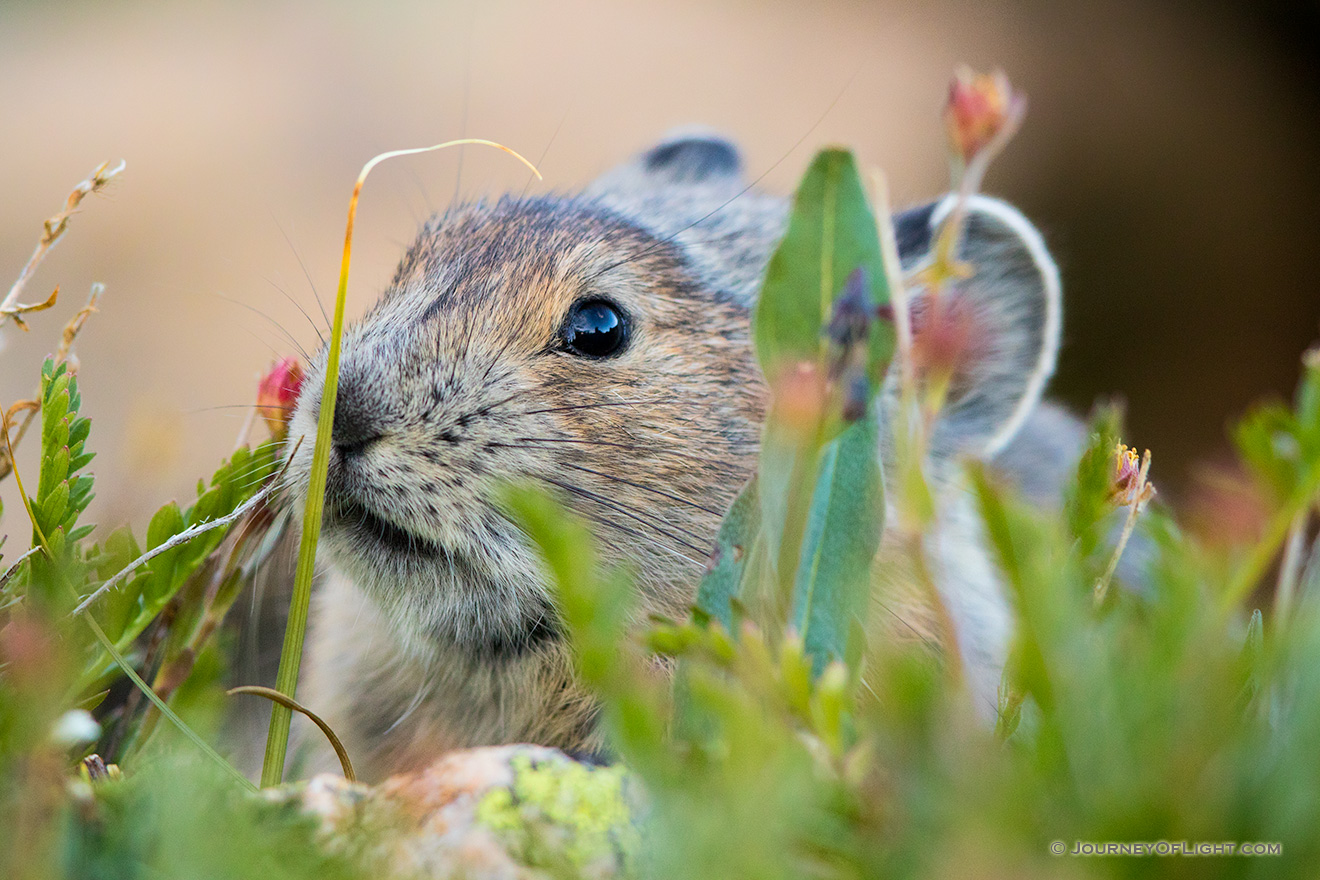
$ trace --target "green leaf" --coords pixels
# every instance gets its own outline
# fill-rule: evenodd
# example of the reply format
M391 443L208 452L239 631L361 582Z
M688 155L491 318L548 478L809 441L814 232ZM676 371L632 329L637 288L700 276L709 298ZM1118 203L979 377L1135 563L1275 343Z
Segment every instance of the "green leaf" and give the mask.
M43 459L38 491L38 499L44 500L61 483L66 480L70 472L70 453L68 447L62 444L58 446L43 450ZM57 438L54 442L60 442Z
M860 265L870 282L872 302L878 305L889 302L889 289L876 224L851 153L840 149L826 149L817 154L796 193L786 235L771 259L753 318L753 334L757 356L765 376L773 378L785 364L802 361L819 362L823 357L827 342L821 333L830 318L832 304L849 276ZM893 334L888 325L878 321L871 332L868 374L877 387L893 350Z
M154 577L148 586L150 602L164 602L172 595L182 578L176 576L177 563L182 547L176 547L160 554L147 563L147 567ZM156 512L150 521L147 532L147 550L155 549L183 530L185 526L183 516L176 502L171 501Z
M1065 487L1065 518L1069 533L1078 543L1078 554L1081 559L1088 559L1102 546L1103 526L1113 507L1108 498L1109 491L1114 482L1113 461L1120 435L1121 412L1116 406L1099 407L1092 417L1087 445L1077 465L1076 478Z
M1241 662L1244 680L1241 695L1242 703L1249 706L1258 699L1263 689L1265 679L1264 660L1264 640L1263 617L1260 609L1254 609L1250 617L1242 649Z
M164 543L184 528L184 519L176 501L170 501L155 513L149 523L147 531L147 550L154 549Z
M69 429L69 445L72 447L80 445L86 441L90 432L90 419L80 417L74 420Z
M1286 499L1294 492L1300 479L1299 473L1301 450L1296 417L1282 405L1270 404L1257 408L1240 423L1234 433L1235 442L1243 458L1255 474L1278 499Z
M68 480L60 482L42 499L38 517L41 521L43 532L48 533L52 531L63 522L65 512L67 508L70 494Z
M823 448L794 585L793 624L802 637L816 673L820 673L828 662L846 658L854 622L863 611L869 593L871 564L878 549L884 521L884 498L878 455L878 425L870 415L856 422Z
M721 523L710 565L698 587L696 605L703 612L733 631L733 601L741 595L741 588L752 554L753 546L760 536L760 502L758 496L756 480L754 476L744 487L735 500Z
M77 542L90 535L94 530L95 526L91 524L87 524L71 530L69 534L69 542Z
M816 155L796 193L787 231L770 262L753 318L753 337L759 362L772 387L773 403L764 429L757 473L764 552L777 584L770 615L782 620L801 557L802 539L823 445L834 440L847 424L839 418L839 394L824 387L823 378L832 374L831 345L826 329L850 277L858 268L869 287L869 302L877 306L889 301L888 282L876 224L851 153L829 148ZM886 322L872 321L865 353L865 375L872 388L878 388L893 349L893 330ZM794 376L785 371L804 364L815 370ZM855 298L864 303L868 299L854 291ZM820 416L811 415L819 403Z

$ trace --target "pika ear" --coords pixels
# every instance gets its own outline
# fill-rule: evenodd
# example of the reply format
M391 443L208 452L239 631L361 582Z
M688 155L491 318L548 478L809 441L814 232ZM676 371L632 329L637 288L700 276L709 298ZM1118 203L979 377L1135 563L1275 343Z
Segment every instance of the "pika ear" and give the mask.
M654 146L620 166L608 172L591 185L589 192L641 191L688 185L702 186L739 185L743 178L743 161L739 150L731 141L708 129L686 128L672 131Z
M960 361L946 404L934 429L931 452L938 457L965 454L988 457L1005 448L1040 401L1045 385L1055 369L1061 332L1062 311L1059 272L1038 231L1014 206L982 195L970 198L959 258L972 266L974 275L951 285L944 314L954 323L954 338L962 333ZM926 257L939 228L956 202L954 195L939 202L896 215L895 230L901 262L906 270ZM925 295L919 295L912 304L917 333L922 333L922 314L932 314Z

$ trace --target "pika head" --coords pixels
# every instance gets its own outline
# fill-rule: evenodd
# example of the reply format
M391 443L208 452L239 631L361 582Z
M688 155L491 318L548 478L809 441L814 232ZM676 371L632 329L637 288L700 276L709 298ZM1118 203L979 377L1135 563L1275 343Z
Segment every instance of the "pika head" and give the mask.
M598 747L594 707L573 681L553 602L536 556L491 496L504 480L539 481L556 489L575 512L593 524L603 556L634 570L642 611L681 615L689 605L723 513L755 467L766 393L749 341L750 315L762 274L786 221L787 203L745 185L738 151L721 138L702 134L672 137L578 193L456 206L426 224L379 301L344 337L321 546L327 576L318 601L317 637L309 670L312 698L375 774L417 764L452 746L528 740L573 749ZM1058 332L1058 282L1039 237L1021 215L1002 203L980 198L974 205L963 254L979 271L953 293L977 317L978 354L960 376L934 439L935 470L960 454L989 458L1009 444L1034 408L1054 361ZM941 586L968 615L969 644L992 666L1001 655L1007 615L987 563L967 581L962 562L935 546L932 553L952 567ZM326 368L324 354L308 372L291 431L307 437L290 464L293 481L305 493ZM895 218L903 258L925 254L947 203L910 211Z

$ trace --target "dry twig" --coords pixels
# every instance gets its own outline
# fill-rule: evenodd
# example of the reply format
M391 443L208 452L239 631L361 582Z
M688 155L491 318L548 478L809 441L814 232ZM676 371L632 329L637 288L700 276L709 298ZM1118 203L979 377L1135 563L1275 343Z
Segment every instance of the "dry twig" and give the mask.
M69 195L62 210L44 222L42 235L33 253L0 305L0 328L10 318L21 328L27 330L21 314L38 311L54 305L58 292L58 287L45 301L33 304L23 304L18 301L25 287L46 255L62 237L67 230L70 219L86 196L101 191L126 167L122 160L113 167L107 162L98 167L89 178L79 183Z

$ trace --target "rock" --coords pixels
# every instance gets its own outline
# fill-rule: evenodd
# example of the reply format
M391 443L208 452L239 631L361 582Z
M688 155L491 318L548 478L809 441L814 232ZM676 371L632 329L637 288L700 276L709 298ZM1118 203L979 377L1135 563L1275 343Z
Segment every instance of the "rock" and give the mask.
M326 847L335 852L350 855L378 876L394 878L487 878L503 880L564 876L606 879L630 875L638 845L627 775L622 767L591 767L573 760L558 751L537 746L517 745L455 751L420 772L396 776L375 787L348 782L338 776L320 775L307 782L279 789L266 795L318 819Z

